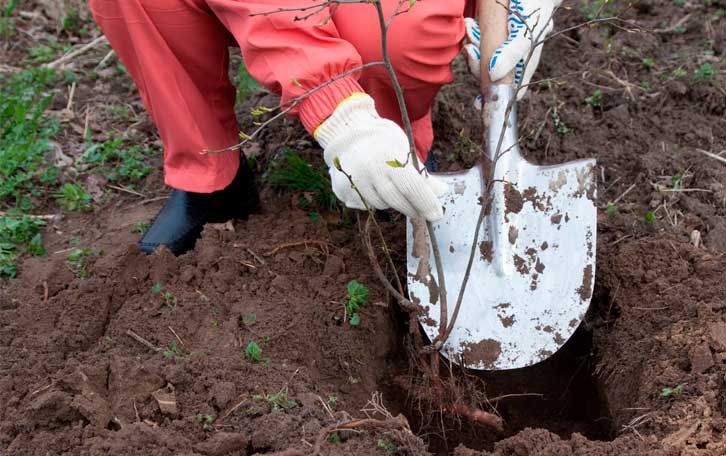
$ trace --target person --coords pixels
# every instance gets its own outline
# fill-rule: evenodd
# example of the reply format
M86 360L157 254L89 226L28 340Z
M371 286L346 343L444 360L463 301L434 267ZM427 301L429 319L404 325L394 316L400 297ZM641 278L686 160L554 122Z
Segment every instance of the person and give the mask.
M204 155L201 151L227 148L239 141L234 111L235 89L228 78L229 46L239 45L249 73L266 88L280 94L283 104L329 81L335 80L305 97L289 114L299 119L322 147L336 196L350 208L364 208L358 192L376 209L392 208L411 217L418 215L434 222L444 214L439 199L445 189L431 175L416 170L408 158L409 144L401 125L401 112L388 74L383 66L371 66L344 74L364 64L382 60L380 29L376 8L369 3L339 3L321 0L89 0L90 11L137 86L144 104L158 130L164 146L165 183L172 188L170 197L138 244L148 254L162 244L178 255L193 247L205 223L245 217L260 206L251 170L240 151ZM478 32L473 16L482 0L380 0L387 19L400 8L388 31L388 47L392 64L403 89L406 107L412 121L416 153L425 162L433 141L431 108L440 87L453 81L451 63L461 50L464 36L470 36L466 50L473 73L480 74ZM512 0L509 9L509 39L497 50L487 66L493 81L515 70L519 79L531 77L539 57L539 46L524 74L521 63L534 42L529 35L552 29L551 16L560 0ZM406 166L390 166L397 161Z

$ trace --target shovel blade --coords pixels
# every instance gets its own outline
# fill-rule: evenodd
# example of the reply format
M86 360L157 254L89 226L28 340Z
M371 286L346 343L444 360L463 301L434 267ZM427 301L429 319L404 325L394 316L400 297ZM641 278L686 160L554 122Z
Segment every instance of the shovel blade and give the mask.
M478 237L474 243L474 232L480 213L485 185L481 167L477 166L465 172L433 174L448 186L448 192L444 197L444 218L433 225L441 254L447 289L447 321L451 321L472 248L475 244L475 254L469 279L453 329L441 351L444 356L468 368L484 370L499 370L526 367L546 359L560 348L576 330L587 311L593 290L595 266L596 221L594 160L582 160L554 166L534 166L514 153L507 167L512 173L493 185L491 210L485 217ZM425 223L419 219L409 219L407 224L408 284L410 298L425 309L419 322L432 340L439 334L440 304L436 267Z

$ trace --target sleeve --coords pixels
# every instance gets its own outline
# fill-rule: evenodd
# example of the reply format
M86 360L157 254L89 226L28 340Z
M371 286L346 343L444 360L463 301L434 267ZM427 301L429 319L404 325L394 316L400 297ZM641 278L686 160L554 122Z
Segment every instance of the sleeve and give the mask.
M207 0L217 16L233 34L239 45L249 72L259 82L270 90L281 95L283 103L300 96L336 76L361 65L361 57L352 44L340 38L335 25L331 19L331 6L322 10L288 11L293 8L311 7L310 0ZM333 112L340 102L357 92L364 92L358 82L359 72L338 80L315 92L295 107L290 114L299 118L310 134Z

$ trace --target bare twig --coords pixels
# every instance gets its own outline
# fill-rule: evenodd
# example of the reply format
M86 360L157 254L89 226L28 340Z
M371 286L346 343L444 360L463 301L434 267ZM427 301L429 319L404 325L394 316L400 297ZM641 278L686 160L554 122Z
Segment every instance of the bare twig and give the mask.
M707 156L708 157L726 164L726 158L708 151L700 149L695 149L699 152ZM723 152L721 153L726 152L726 151L721 151Z
M161 348L154 346L152 343L140 336L132 330L126 330L126 334L135 340L153 351L157 352L161 351Z
M265 256L270 256L274 255L280 251L285 249L290 248L301 246L305 246L306 247L310 244L314 245L319 247L324 254L329 254L329 244L327 241L313 240L303 240L301 241L297 241L284 243L276 247L268 253L265 253Z
M46 68L55 69L71 60L76 57L94 48L103 44L107 44L108 42L105 36L102 35L77 49L71 51L65 54L56 60L52 62L47 63L43 65Z
M179 341L182 346L186 348L186 345L182 338L179 336L171 326L168 326L168 328L172 333Z

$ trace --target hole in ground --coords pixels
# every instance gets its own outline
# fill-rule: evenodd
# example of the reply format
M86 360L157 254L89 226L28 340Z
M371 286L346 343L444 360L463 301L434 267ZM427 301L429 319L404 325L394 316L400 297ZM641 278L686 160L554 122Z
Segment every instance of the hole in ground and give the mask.
M550 358L534 366L515 370L486 372L454 370L454 375L467 375L479 377L486 385L487 396L491 398L512 394L539 393L542 397L529 396L504 398L495 406L506 422L505 432L499 435L488 428L463 419L457 420L449 417L443 420L438 415L434 421L423 415L414 403L399 404L417 434L428 440L430 452L437 455L450 455L458 445L462 444L469 448L477 450L492 450L495 442L515 434L526 428L544 428L567 440L575 431L592 440L612 440L615 436L612 419L604 392L594 371L596 362L594 352L592 331L583 323L564 346ZM394 393L399 397L406 397L400 389ZM593 301L592 308L600 308Z

